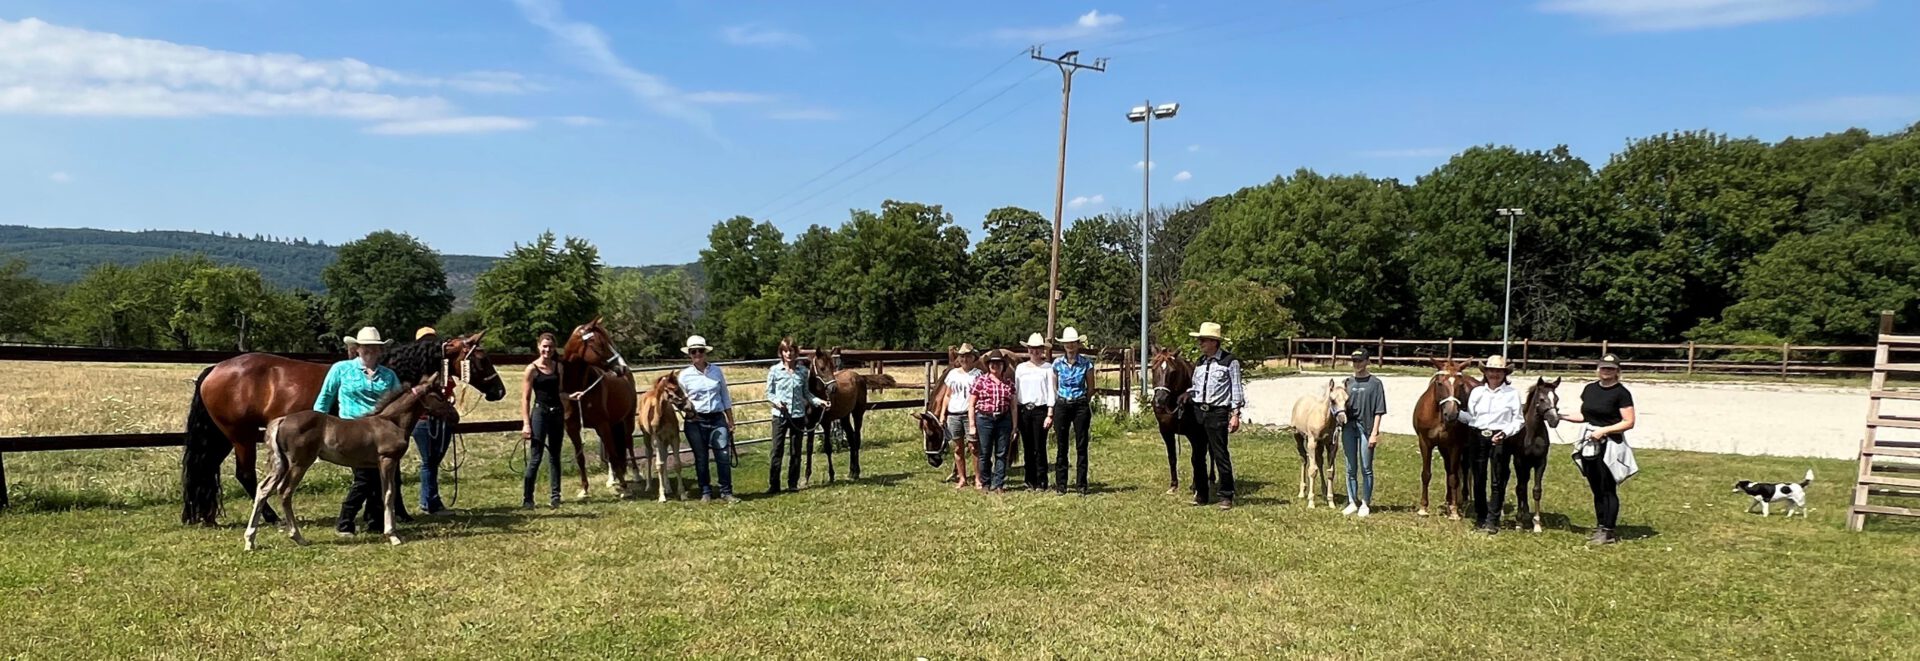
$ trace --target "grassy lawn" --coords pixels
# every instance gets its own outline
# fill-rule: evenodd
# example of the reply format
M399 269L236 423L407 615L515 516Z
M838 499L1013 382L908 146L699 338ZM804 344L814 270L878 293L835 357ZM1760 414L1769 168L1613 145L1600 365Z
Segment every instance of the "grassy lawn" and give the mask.
M255 554L241 551L242 496L231 482L222 529L178 526L177 450L140 450L8 455L16 506L0 519L0 657L449 657L477 652L490 657L931 657L1694 658L1712 656L1895 658L1920 656L1920 527L1876 520L1863 535L1843 531L1849 462L1642 451L1643 475L1623 488L1625 544L1597 550L1582 544L1593 515L1583 483L1559 455L1547 475L1548 532L1477 536L1461 522L1413 516L1420 467L1410 438L1387 437L1377 467L1379 513L1365 521L1307 508L1295 497L1298 459L1289 441L1257 431L1234 438L1242 506L1230 512L1188 507L1165 491L1164 455L1158 436L1103 419L1095 427L1093 496L985 495L940 484L946 470L926 467L903 413L885 411L870 418L864 480L767 498L765 452L757 447L735 475L745 501L735 506L614 501L604 492L556 510L519 511L518 442L504 435L468 436L457 514L402 528L409 543L393 548L370 536L338 541L329 526L348 476L338 467L315 468L298 501L312 546L301 548L267 529ZM1731 481L1798 477L1810 464L1819 474L1807 520L1747 515ZM103 384L76 396L0 401L16 418L0 418L0 433L21 433L20 411L81 411L91 421L134 395ZM113 426L173 428L179 409L167 411ZM171 393L177 374L112 380Z

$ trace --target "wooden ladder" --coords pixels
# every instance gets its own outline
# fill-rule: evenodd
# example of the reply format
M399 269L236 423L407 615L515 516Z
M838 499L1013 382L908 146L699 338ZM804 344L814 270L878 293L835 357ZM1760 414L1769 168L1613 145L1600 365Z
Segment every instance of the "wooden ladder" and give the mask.
M1882 402L1892 400L1920 401L1920 392L1887 389L1889 374L1920 374L1920 363L1891 363L1889 354L1894 350L1920 350L1920 336L1892 334L1893 317L1891 312L1881 312L1873 372L1870 383L1866 427L1859 454L1858 471L1848 518L1849 530L1862 531L1868 514L1920 517L1920 509L1870 504L1869 499L1874 496L1901 497L1920 497L1920 463L1874 463L1881 459L1920 460L1920 441L1881 440L1882 429L1920 430L1920 417L1890 415L1882 412Z

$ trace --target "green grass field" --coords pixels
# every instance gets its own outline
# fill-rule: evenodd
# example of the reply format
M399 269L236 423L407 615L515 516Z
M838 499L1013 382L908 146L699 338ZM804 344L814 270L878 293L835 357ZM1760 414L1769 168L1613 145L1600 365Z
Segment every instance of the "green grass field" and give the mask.
M1242 505L1231 512L1188 507L1165 491L1164 453L1158 437L1103 418L1095 426L1092 496L986 495L939 483L947 470L927 467L903 413L883 412L870 417L864 481L827 486L817 459L815 489L767 499L764 448L755 447L735 476L742 504L614 502L596 480L596 498L550 510L519 511L518 442L504 435L469 436L456 515L402 528L409 543L394 548L371 536L338 541L329 528L347 479L344 468L316 468L298 500L312 547L298 548L275 531L262 530L260 552L241 551L242 496L230 480L223 528L179 526L176 449L8 455L15 504L0 520L0 657L542 657L928 657L1691 658L1740 655L1785 658L1914 658L1920 655L1920 527L1876 520L1863 535L1843 530L1850 462L1642 451L1643 475L1623 488L1625 544L1595 550L1582 543L1593 516L1584 485L1561 455L1547 473L1548 532L1474 536L1462 522L1414 516L1419 468L1411 438L1387 437L1377 467L1379 513L1365 521L1307 507L1295 496L1298 460L1290 441L1258 431L1234 437ZM118 405L137 408L111 427L170 429L179 411L146 412L173 394L178 369L83 388L1 401L0 433L56 433L24 421L73 412L95 432ZM1746 499L1728 491L1735 479L1796 479L1810 464L1819 474L1807 520L1743 514Z

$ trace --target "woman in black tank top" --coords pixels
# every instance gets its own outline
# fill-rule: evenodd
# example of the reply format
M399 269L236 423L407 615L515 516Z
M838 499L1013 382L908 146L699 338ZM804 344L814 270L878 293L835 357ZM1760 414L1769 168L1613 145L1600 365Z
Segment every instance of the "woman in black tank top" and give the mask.
M543 455L549 466L549 506L557 508L560 502L561 461L561 442L564 432L564 417L559 385L557 353L554 334L544 333L539 337L537 359L526 368L523 386L523 423L522 436L529 441L528 458L523 481L523 508L534 507L534 487Z
M1562 414L1562 420L1585 424L1590 430L1587 440L1603 443L1593 456L1580 455L1577 461L1587 480L1594 499L1596 514L1596 526L1590 544L1612 544L1619 540L1616 528L1620 505L1616 482L1611 469L1605 461L1607 443L1625 443L1625 432L1633 428L1637 420L1632 394L1620 381L1620 363L1614 354L1605 354L1596 368L1597 381L1587 385L1583 391L1580 412L1576 414Z

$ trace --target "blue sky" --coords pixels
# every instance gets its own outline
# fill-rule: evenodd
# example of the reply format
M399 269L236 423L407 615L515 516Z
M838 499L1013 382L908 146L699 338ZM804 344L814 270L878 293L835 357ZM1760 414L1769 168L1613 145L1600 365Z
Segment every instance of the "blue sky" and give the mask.
M289 0L0 0L0 224L253 232L344 241L384 227L413 233L446 253L496 254L547 229L595 240L610 264L690 262L714 221L742 213L773 221L790 234L892 198L942 204L975 233L986 210L1007 204L1052 211L1060 75L1023 55L1029 44L1111 58L1108 71L1076 76L1067 185L1070 218L1140 204L1141 131L1123 113L1144 98L1182 103L1180 117L1154 125L1156 201L1219 195L1300 168L1414 179L1466 146L1494 143L1541 149L1564 143L1598 167L1629 138L1689 127L1770 139L1860 127L1886 132L1920 120L1920 3L1889 0L1299 0L1268 2L587 2L580 0L448 0L300 2ZM835 171L833 167L952 96L952 101Z

